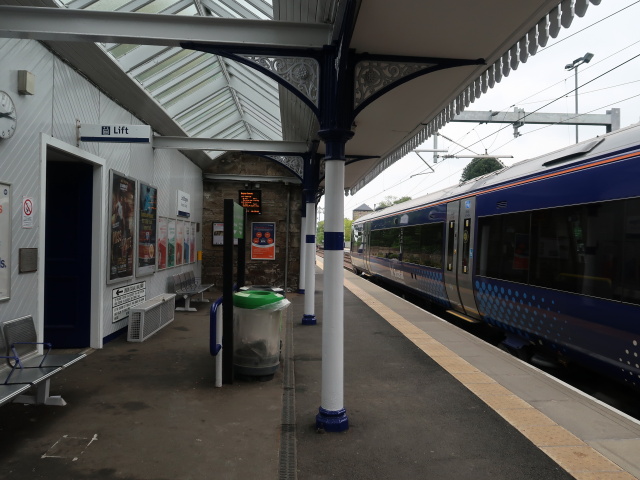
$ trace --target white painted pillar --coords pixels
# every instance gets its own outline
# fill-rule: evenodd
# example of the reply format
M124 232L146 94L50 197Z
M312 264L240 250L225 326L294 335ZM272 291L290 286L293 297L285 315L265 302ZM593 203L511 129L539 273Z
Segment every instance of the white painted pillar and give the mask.
M301 216L300 239L300 263L299 280L299 284L298 293L303 294L305 293L306 277L305 279L306 265L307 260L306 257L306 216Z
M343 265L344 257L344 176L345 163L344 159L334 160L325 158L325 195L324 284L322 326L322 366L321 405L316 420L316 425L328 431L343 431L348 429L348 421L344 404L344 273Z
M312 203L306 203L306 210L305 263L305 286L304 309L304 314L302 320L302 325L315 325L317 322L315 314L315 279L316 233L316 206L313 201Z

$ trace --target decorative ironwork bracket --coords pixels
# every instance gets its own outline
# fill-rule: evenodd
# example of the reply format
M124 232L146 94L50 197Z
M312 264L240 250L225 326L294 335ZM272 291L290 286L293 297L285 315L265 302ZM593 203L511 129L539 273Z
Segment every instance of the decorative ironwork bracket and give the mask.
M237 55L276 75L295 88L314 105L318 108L319 102L319 91L320 65L316 59L307 57L282 57L267 55Z
M302 180L304 180L304 160L302 156L271 155L264 155L264 156L281 164L290 170Z

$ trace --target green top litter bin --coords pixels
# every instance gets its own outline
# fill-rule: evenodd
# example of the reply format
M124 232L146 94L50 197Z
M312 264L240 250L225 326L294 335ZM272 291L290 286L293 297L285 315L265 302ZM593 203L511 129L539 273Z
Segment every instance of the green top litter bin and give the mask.
M284 296L271 291L249 290L235 293L233 297L234 309L234 358L233 363L235 372L242 375L253 376L273 375L279 366L280 346L280 337L282 317L290 303Z

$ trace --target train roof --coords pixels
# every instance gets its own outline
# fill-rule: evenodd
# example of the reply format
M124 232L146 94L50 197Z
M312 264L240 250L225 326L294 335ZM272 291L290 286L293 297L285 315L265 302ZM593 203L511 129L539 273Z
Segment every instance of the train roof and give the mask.
M610 153L634 146L640 147L640 122L616 131L589 139L572 146L567 147L536 157L518 162L512 165L486 175L469 180L423 196L364 215L353 222L355 224L378 218L396 214L450 198L476 191L540 173L562 169L600 155Z

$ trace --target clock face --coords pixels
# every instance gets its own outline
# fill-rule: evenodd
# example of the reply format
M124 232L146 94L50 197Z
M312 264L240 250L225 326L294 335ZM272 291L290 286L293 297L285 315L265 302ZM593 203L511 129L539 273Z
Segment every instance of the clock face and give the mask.
M17 116L15 106L10 96L5 91L0 91L0 138L3 139L9 138L14 134L17 123Z

